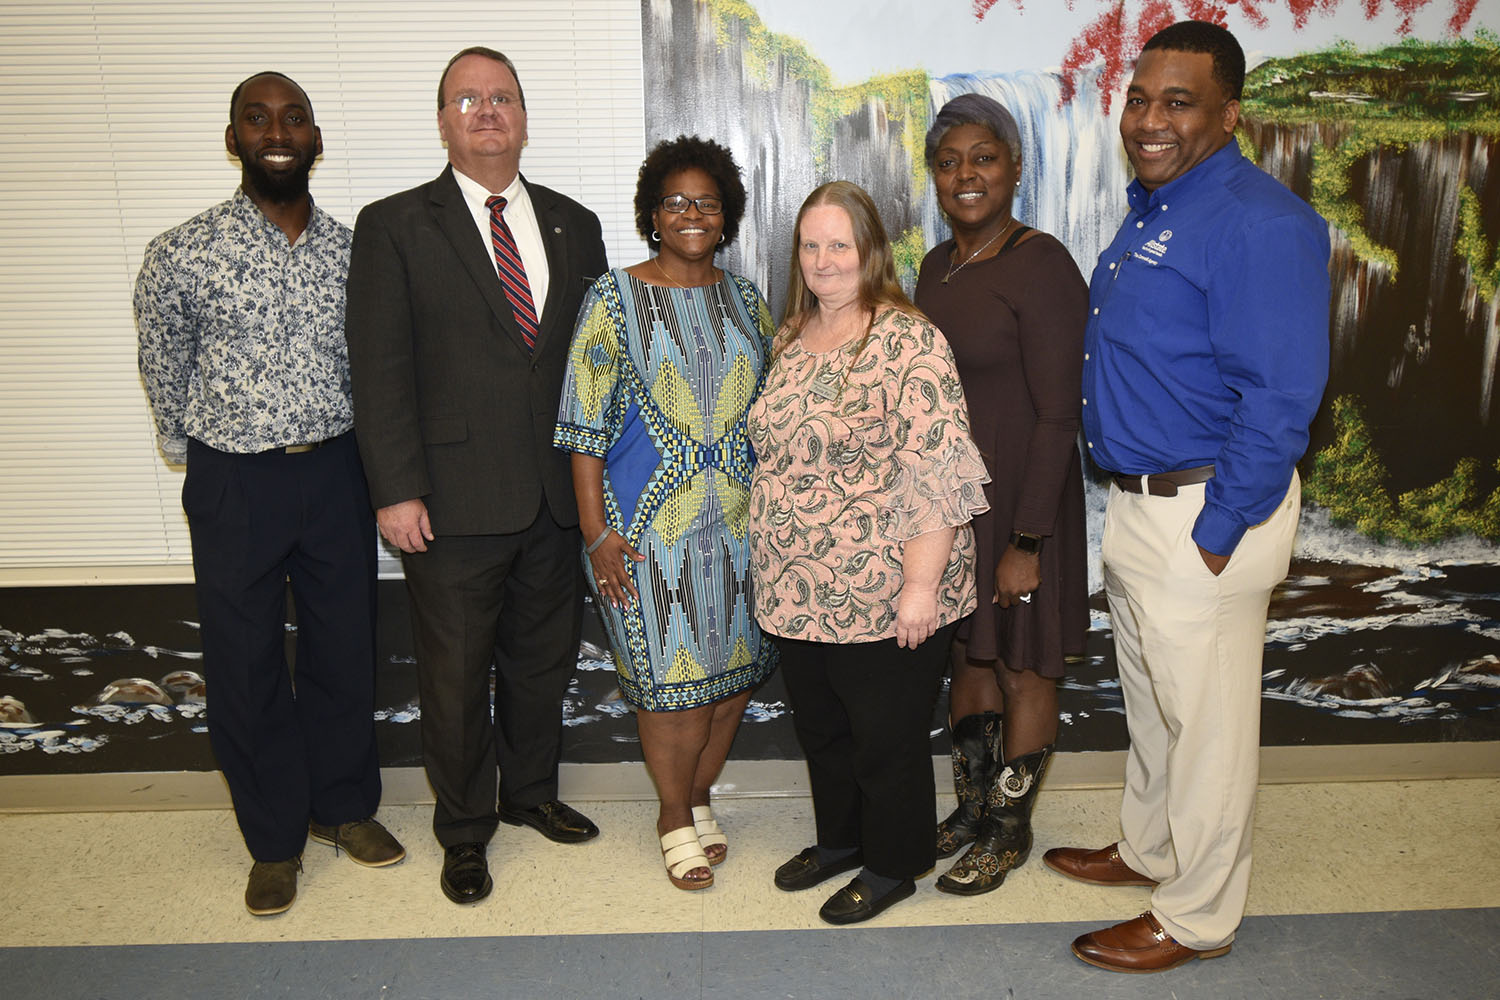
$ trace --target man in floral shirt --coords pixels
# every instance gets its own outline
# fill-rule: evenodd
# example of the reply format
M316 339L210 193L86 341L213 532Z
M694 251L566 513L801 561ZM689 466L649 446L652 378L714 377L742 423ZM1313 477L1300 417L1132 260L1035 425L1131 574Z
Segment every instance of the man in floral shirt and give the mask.
M406 852L373 817L382 793L374 730L375 549L373 517L353 433L348 362L343 327L350 230L312 204L307 178L323 147L307 95L290 78L268 71L245 80L234 92L224 142L242 164L242 183L233 197L154 239L147 248L134 295L141 371L167 462L188 464L182 499L189 522L207 687L210 739L254 863L244 899L256 916L284 912L294 901L303 848L309 834L368 866L393 865ZM298 618L295 689L285 656L286 587L290 580Z

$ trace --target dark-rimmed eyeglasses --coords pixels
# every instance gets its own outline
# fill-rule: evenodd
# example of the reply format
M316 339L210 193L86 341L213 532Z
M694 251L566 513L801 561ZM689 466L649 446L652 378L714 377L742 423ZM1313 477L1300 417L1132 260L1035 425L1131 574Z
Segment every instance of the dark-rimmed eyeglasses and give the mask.
M695 206L702 215L716 215L721 213L723 209L722 199L714 197L689 198L675 194L663 198L660 203L660 207L667 212L678 214L686 212L689 206Z

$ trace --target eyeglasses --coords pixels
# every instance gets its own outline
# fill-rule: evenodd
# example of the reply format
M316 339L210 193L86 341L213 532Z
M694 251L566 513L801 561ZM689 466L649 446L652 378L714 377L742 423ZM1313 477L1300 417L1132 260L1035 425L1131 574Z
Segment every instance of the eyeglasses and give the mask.
M675 194L663 198L660 203L661 208L669 213L680 214L686 212L689 206L695 206L702 215L716 215L722 213L723 203L721 199L712 197L690 198Z
M497 92L485 98L474 94L466 94L458 95L447 103L456 106L461 115L466 115L477 108L481 102L487 101L492 108L498 109L516 102L515 96L510 94Z

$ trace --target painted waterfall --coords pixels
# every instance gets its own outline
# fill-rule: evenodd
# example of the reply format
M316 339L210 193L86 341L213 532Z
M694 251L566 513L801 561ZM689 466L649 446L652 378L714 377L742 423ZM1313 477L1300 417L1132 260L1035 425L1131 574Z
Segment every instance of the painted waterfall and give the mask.
M1309 13L1274 40L1287 55L1253 57L1239 141L1244 152L1329 218L1333 243L1332 380L1304 467L1304 513L1292 574L1273 602L1266 655L1264 740L1271 744L1500 739L1500 411L1494 396L1500 349L1500 172L1490 168L1500 151L1500 40L1493 25L1469 25L1460 4L1428 43L1413 38L1410 17L1363 49L1336 38L1309 52L1298 34ZM948 235L920 153L935 108L959 92L985 92L1010 109L1020 123L1024 168L1016 215L1062 240L1087 276L1122 216L1129 169L1118 140L1118 94L1129 75L1120 55L1163 4L1115 3L1091 22L1082 0L1076 14L973 4L973 24L1005 17L1013 35L1072 16L1076 33L1059 70L1028 66L934 66L933 48L922 49L928 71L883 67L857 83L838 83L820 51L765 26L758 7L790 18L783 0L642 0L648 142L689 132L730 144L745 171L750 203L742 235L720 262L757 280L778 315L785 295L795 211L813 186L842 176L873 194L909 281L925 250ZM1067 681L1070 724L1121 712L1102 594L1098 596L1088 657ZM820 34L843 65L861 45L887 53L901 5L847 3L801 15L802 22L843 17ZM1103 490L1090 483L1094 590ZM1065 54L1038 43L1026 55L1039 63ZM904 16L958 22L959 14L912 12ZM913 47L933 30L914 22ZM1372 20L1383 5L1370 1L1359 8ZM1106 45L1113 24L1125 40Z

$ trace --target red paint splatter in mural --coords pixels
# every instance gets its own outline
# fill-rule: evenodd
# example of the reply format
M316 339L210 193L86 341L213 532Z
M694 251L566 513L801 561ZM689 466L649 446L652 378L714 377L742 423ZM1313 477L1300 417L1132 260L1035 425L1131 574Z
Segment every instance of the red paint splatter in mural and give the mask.
M1448 30L1456 36L1467 24L1477 6L1478 0L1455 0L1453 14L1448 23Z
M1062 62L1062 103L1070 102L1076 93L1077 79L1084 68L1102 62L1099 82L1104 112L1108 112L1131 61L1148 38L1161 28L1182 19L1198 19L1229 26L1228 10L1232 7L1251 27L1264 28L1268 23L1266 10L1278 6L1278 0L1147 0L1141 4L1132 24L1125 0L1095 0L1103 9L1068 46ZM1329 17L1343 4L1343 0L1279 0L1292 15L1294 30L1303 30L1314 10ZM1402 16L1396 30L1404 37L1412 32L1414 15L1434 0L1389 0L1390 7ZM1452 13L1446 28L1455 37L1469 24L1479 0L1448 0ZM1358 0L1366 20L1376 19L1387 5L1386 0ZM1000 0L972 0L976 20L983 20ZM1024 11L1023 0L1010 0L1016 11ZM1068 9L1073 10L1079 0L1066 0Z
M973 0L972 4L976 19L982 20L992 7L995 6L998 0ZM1019 11L1024 11L1024 4L1023 0L1011 0L1012 5ZM1071 10L1073 0L1068 0L1068 6Z
M1295 30L1302 30L1306 25L1313 10L1319 10L1326 16L1330 15L1341 0L1286 0L1288 9L1293 14L1293 25Z

